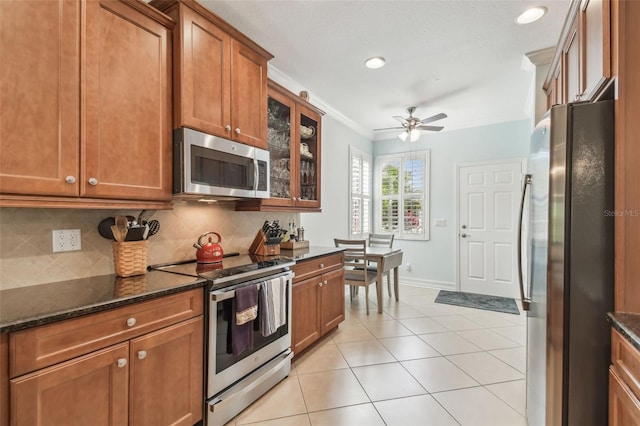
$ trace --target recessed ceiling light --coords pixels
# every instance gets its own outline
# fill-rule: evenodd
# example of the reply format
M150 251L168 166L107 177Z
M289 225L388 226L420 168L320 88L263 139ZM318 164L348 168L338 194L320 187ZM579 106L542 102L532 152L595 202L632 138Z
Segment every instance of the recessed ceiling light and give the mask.
M372 57L367 59L365 62L366 67L370 68L371 69L376 69L380 68L384 66L386 61L383 57L375 56L377 57Z
M546 14L547 10L545 7L535 7L528 9L516 18L516 22L519 24L528 24L536 21Z

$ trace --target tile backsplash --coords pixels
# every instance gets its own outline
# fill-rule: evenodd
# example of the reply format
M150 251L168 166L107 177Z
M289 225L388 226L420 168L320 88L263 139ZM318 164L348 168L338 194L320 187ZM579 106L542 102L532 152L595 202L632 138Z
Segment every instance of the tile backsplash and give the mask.
M0 290L113 273L114 269L111 241L100 236L97 227L102 219L118 214L136 216L140 211L0 208ZM197 203L175 202L173 210L158 210L151 218L160 221L160 231L149 239L149 264L153 264L195 258L195 249L193 245L201 234L210 231L218 232L222 237L221 245L226 252L246 253L257 232L265 221L278 219L286 227L292 218L298 225L300 217L298 213L235 212L233 203L221 203L214 205L202 205ZM80 251L52 253L52 233L53 229L80 229L82 234Z

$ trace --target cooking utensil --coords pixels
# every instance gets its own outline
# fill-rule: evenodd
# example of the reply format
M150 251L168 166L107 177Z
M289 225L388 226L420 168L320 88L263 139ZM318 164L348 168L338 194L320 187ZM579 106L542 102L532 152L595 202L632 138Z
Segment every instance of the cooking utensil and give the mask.
M148 222L151 217L155 214L155 211L151 210L142 210L138 216L137 221L138 225L142 225Z
M146 238L144 238L145 231L148 232L148 228L145 226L146 227L140 226L135 226L137 227L132 227L128 228L124 241L140 241Z
M118 242L122 242L123 240L122 235L120 230L116 225L112 225L110 228L112 235L113 239Z
M120 234L120 240L118 241L125 241L128 230L128 222L129 224L127 217L123 216L115 216L115 225L118 229Z
M113 240L115 239L111 229L111 226L115 225L115 217L107 217L100 222L98 226L98 230L100 235L104 238L109 240ZM132 216L126 216L128 221L133 221L135 218Z
M151 220L146 224L148 227L149 228L148 237L155 235L159 230L160 228L160 224L158 220Z

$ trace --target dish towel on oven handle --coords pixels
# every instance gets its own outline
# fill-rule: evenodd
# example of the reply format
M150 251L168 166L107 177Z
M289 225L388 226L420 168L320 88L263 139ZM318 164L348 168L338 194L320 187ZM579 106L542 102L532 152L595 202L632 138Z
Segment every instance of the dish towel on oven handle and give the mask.
M276 332L278 328L285 324L287 315L286 308L286 296L287 280L283 277L279 277L263 282L260 288L259 295L259 307L258 311L260 319L260 329L262 336L266 337Z
M236 289L232 305L231 332L231 342L233 355L238 355L245 351L253 348L253 320L257 317L258 303L258 284L242 287Z

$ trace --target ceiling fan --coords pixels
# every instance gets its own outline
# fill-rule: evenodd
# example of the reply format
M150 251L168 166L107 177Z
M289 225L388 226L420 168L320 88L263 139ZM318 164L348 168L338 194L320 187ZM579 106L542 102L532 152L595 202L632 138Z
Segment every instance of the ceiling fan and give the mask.
M436 131L440 131L445 127L441 126L432 126L427 124L443 119L448 116L444 113L440 113L424 119L420 119L413 116L413 113L416 109L415 105L406 109L409 115L407 118L399 116L392 116L401 123L402 127L394 127L374 129L374 131L381 130L401 129L405 130L397 137L403 141L404 141L409 137L410 141L414 142L418 140L421 134L421 130Z

